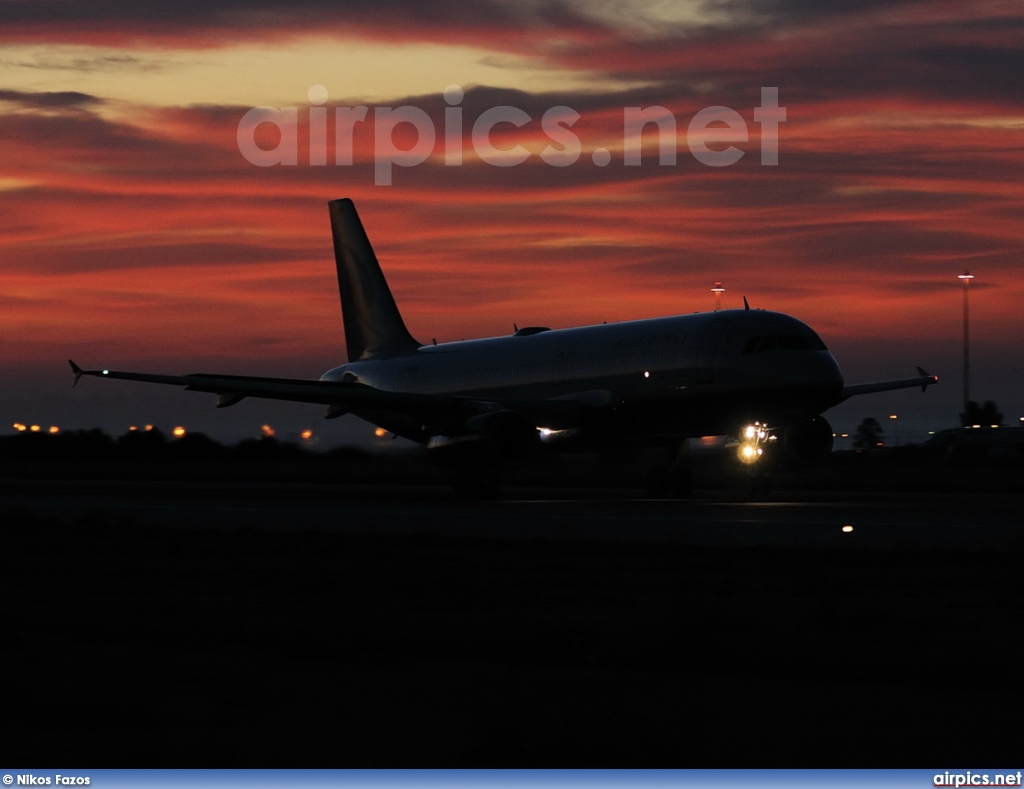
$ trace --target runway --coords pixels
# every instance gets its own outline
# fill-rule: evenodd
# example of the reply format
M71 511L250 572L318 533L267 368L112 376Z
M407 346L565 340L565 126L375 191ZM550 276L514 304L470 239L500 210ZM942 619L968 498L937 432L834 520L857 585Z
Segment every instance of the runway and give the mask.
M1024 496L1009 494L874 494L778 492L769 501L750 501L739 491L698 491L691 499L674 501L639 498L633 489L510 488L499 501L458 502L444 485L351 485L282 483L53 481L18 480L0 484L5 506L65 521L87 518L173 527L308 530L367 536L422 534L479 539L586 541L696 545L794 545L818 547L890 549L949 548L971 549L1024 548Z
M786 495L784 500L750 503L734 492L706 491L683 503L637 499L627 490L510 488L507 501L460 503L444 487L200 482L7 481L3 485L1 657L8 687L0 732L8 752L24 762L193 767L870 767L1013 761L1019 754L1019 733L1004 714L1024 690L1019 664L1022 636L1020 496Z

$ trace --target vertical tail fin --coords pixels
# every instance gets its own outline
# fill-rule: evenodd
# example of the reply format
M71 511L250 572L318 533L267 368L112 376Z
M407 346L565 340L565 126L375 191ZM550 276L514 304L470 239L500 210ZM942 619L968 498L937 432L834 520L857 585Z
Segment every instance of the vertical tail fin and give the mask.
M349 361L392 356L416 350L420 345L408 332L351 199L345 198L329 202L337 271Z

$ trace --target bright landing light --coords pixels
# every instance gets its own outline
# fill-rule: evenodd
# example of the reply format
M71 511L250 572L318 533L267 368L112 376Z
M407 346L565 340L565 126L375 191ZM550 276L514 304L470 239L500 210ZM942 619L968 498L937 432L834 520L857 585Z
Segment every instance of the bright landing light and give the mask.
M763 443L774 440L774 436L770 434L769 428L760 422L755 422L754 424L748 425L742 431L742 442L738 451L739 458L743 463L751 464L759 460L764 454Z

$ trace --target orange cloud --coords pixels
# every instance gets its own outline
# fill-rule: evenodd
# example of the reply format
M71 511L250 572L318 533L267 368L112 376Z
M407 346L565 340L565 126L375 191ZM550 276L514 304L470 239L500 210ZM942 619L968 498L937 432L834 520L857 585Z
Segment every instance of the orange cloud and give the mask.
M544 93L466 86L461 167L444 165L445 100L438 94L400 100L425 112L438 132L431 157L414 167L393 167L394 186L375 186L373 104L353 140L353 165L335 166L331 141L325 166L310 166L308 108L300 108L296 166L255 167L238 152L235 135L246 106L154 108L119 104L79 91L53 93L1 90L0 247L6 277L0 319L6 364L61 363L66 354L113 366L147 359L186 372L228 363L234 372L275 373L246 367L252 359L293 370L337 363L343 348L325 201L343 195L355 199L412 332L424 342L510 332L512 324L564 326L708 309L714 280L726 283L725 303L789 311L806 320L859 364L880 356L900 366L876 374L898 374L912 361L955 378L960 294L955 274L974 269L979 392L1000 400L1019 396L1022 382L1000 361L1020 355L1024 196L1020 189L1020 88L1009 77L1024 56L1007 29L1019 29L1020 14L1008 5L997 18L962 4L907 4L882 28L866 16L801 15L795 2L780 18L790 36L765 36L740 27L701 30L699 36L629 37L570 14L536 34L517 18L461 18L486 44L514 30L512 49L543 54L550 63L650 80L644 86L614 91ZM707 167L690 155L685 130L694 113L716 103L735 108L750 131L741 161L729 167ZM664 106L676 119L676 165L660 166L653 128L640 167L622 163L625 106ZM479 160L467 132L481 113L498 104L519 107L533 119L524 126L498 125L490 137L496 148L524 145L533 153L526 163L506 169ZM549 141L539 118L555 104L576 109L580 160L563 168L544 163L536 154ZM781 127L779 166L760 166L761 126L753 119L762 86L776 85L788 115ZM100 5L94 20L95 33L140 41L159 34L154 20L107 29ZM26 10L12 35L54 37L33 25ZM398 26L391 35L411 39L443 33ZM416 142L407 127L394 137L401 148ZM232 34L250 39L265 34L242 25ZM950 26L968 23L966 37L953 41ZM184 21L163 40L195 32ZM591 158L596 148L608 148L607 166ZM327 140L334 139L332 102ZM298 17L286 29L306 29Z

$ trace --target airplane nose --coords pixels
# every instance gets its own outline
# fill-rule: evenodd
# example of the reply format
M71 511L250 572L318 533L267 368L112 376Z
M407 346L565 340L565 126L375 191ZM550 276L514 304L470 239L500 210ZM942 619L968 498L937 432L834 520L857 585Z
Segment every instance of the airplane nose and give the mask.
M844 381L841 371L837 362L829 351L820 351L816 353L817 358L814 373L815 380L838 396L843 389Z
M843 377L837 361L830 352L825 352L824 355L822 375L826 382L836 384L840 387L844 385Z

